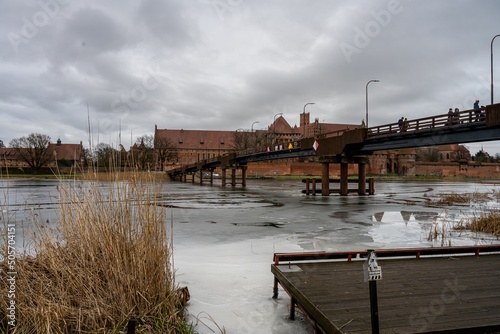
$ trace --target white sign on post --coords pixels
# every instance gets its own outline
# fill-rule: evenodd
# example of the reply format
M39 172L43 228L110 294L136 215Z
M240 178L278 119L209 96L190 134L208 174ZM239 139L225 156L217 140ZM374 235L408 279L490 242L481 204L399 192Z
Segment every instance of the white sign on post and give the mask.
M363 265L364 273L364 281L366 282L371 281L382 280L382 270L380 266L378 264L376 255L374 251L369 251L367 260L365 261Z

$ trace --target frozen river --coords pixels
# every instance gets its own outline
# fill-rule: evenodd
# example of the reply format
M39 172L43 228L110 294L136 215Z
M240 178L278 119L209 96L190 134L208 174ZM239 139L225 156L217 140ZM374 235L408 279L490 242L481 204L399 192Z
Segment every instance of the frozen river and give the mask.
M500 207L492 194L500 192L500 182L375 182L376 195L360 197L356 196L340 197L305 196L300 192L305 186L298 180L249 180L246 188L237 187L203 186L173 182L164 184L164 192L173 206L176 279L179 285L189 287L191 298L188 309L199 333L220 333L218 326L228 333L312 333L312 327L300 314L294 322L287 319L289 298L282 290L278 300L272 300L273 277L270 270L274 252L338 251L390 248L430 247L443 245L441 240L427 241L430 228L436 225L447 227L465 217L471 216L480 207ZM10 181L2 181L4 210L18 216L27 214L25 202L38 204L44 217L52 221L57 207L57 181ZM490 200L480 204L443 207L428 206L425 200L441 194L439 193L487 193L492 195ZM498 243L491 235L451 232L444 241L445 246L471 245Z

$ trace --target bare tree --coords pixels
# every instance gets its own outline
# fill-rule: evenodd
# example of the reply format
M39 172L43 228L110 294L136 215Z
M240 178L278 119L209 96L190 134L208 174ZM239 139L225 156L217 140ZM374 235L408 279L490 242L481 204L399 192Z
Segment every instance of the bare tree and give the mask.
M154 146L154 135L144 135L137 138L136 141L138 145L138 152L134 158L139 168L144 169L149 169L153 165L155 161Z
M243 151L249 149L257 149L265 147L270 145L272 141L272 137L267 132L263 131L250 132L246 131L245 132L241 131L233 132L233 149L237 151Z
M4 148L5 146L2 140L0 140L0 148Z
M14 139L10 142L10 146L14 149L17 156L28 164L32 169L32 174L38 174L41 168L53 158L52 151L49 146L50 142L50 136L37 133L32 133L26 137Z
M424 147L422 148L417 148L416 151L416 161L429 162L438 162L439 160L439 151L437 147Z
M117 158L119 152L108 144L101 143L96 146L93 152L94 156L94 160L98 166L105 167L117 167Z
M461 145L459 145L457 150L455 153L455 160L458 161L467 161L471 160L471 155L469 150L465 146Z
M165 162L174 161L179 157L178 149L169 138L161 137L156 137L154 140L154 146L157 156L159 165L162 170Z

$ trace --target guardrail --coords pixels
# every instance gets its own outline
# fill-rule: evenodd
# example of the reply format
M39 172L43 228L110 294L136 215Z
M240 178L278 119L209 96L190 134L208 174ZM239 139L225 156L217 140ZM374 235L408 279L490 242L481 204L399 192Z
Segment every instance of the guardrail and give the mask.
M407 122L399 122L368 128L368 137L372 137L400 133L423 130L449 127L458 125L485 121L486 117L484 110L478 109L473 109L451 114L442 114L434 116L406 121Z

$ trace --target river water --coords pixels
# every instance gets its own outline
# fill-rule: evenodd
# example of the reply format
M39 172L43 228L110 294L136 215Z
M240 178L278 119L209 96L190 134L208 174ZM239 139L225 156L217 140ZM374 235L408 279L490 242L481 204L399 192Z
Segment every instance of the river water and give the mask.
M453 182L449 181L403 182L375 182L375 196L305 196L301 192L305 185L298 180L248 180L247 187L226 187L168 182L164 184L164 195L173 207L174 227L174 255L177 284L189 287L191 298L188 307L191 319L195 322L199 333L220 333L223 328L229 333L312 333L312 328L303 316L298 314L295 321L287 320L289 299L281 288L279 300L272 300L273 275L269 272L274 252L340 251L374 249L473 245L499 243L497 239L488 234L452 231L451 225L486 208L499 208L498 195L500 182ZM57 181L45 180L37 181L11 180L1 182L3 211L29 225L29 215L35 215L50 226L57 221ZM488 193L490 198L476 203L443 207L429 205L426 200L444 193L476 193ZM443 225L446 231L444 239L428 240L430 229L437 226L441 232ZM18 248L26 247L22 231L16 234ZM33 213L28 209L34 205L38 210Z

